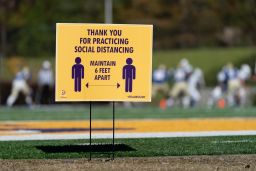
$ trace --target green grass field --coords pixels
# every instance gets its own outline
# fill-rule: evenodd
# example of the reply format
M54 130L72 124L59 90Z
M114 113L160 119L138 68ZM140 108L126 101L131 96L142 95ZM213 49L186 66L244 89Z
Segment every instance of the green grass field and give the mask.
M157 67L158 65L162 63L168 66L169 67L176 67L181 58L186 58L190 61L192 65L197 66L201 68L205 71L207 72L215 68L219 68L220 67L228 62L232 62L235 64L242 62L250 61L251 57L255 57L255 52L256 54L255 48L251 47L241 47L237 48L203 48L193 49L177 50L155 51L153 57L153 68Z
M256 154L256 136L237 136L233 137L213 137L191 138L160 138L138 139L117 139L115 143L124 144L129 148L120 149L115 153L117 157L142 157L165 156L177 156L200 155L212 155L235 154ZM88 146L80 145L84 143L88 143L88 140L60 140L56 141L34 141L0 142L0 158L3 159L55 159L59 158L63 159L72 158L82 158L89 157ZM94 152L92 157L110 157L111 152ZM93 143L111 143L111 140L94 140ZM128 151L121 151L126 150Z
M122 148L116 152L116 157L135 157L170 156L204 155L242 154L256 154L256 136L228 136L226 137L216 137L172 138L159 138L137 139L116 139L116 144L123 144L134 150L122 151ZM89 142L88 140L51 140L47 141L4 141L0 142L0 159L46 159L59 158L63 159L72 158L85 158L89 156L88 146L80 145ZM116 119L132 119L155 118L203 118L226 117L256 117L256 108L230 108L222 110L218 109L179 109L179 108L164 110L164 111L157 108L149 107L137 107L129 109L118 106L116 108ZM62 105L60 106L53 106L30 109L23 107L8 108L2 107L0 109L0 119L3 124L4 121L39 120L86 120L89 116L89 106L87 105L82 106L78 105ZM112 110L111 106L93 106L92 115L94 119L112 119ZM93 157L110 157L110 153L99 152L93 153ZM111 143L111 139L103 139L101 140L93 140L93 143ZM48 149L48 151L43 150L41 148Z
M256 117L256 108L252 107L248 108L235 108L217 109L197 108L191 109L171 108L166 110L162 110L155 107L145 106L129 108L125 108L117 105L116 108L116 119L132 119L155 118L205 118L228 117ZM0 121L11 120L74 120L89 119L89 105L85 104L84 106L78 105L66 105L41 107L32 109L25 107L16 107L12 108L0 107ZM106 106L92 106L92 119L112 119L112 106L104 105Z

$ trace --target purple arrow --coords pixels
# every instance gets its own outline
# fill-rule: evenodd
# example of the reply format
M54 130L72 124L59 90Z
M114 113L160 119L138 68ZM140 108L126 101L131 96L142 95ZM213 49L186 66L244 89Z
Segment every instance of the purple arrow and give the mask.
M90 84L89 86L89 81L88 83L87 81L86 86L88 89L90 85L91 86L114 86L118 88L120 87L120 84L118 83L115 85L92 85Z

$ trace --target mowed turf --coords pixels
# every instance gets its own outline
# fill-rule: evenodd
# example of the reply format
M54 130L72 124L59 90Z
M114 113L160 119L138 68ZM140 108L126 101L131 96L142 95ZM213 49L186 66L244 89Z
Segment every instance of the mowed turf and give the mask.
M215 137L159 138L137 139L116 139L116 143L124 145L116 153L116 157L143 157L166 156L208 155L235 154L256 154L256 136L232 136L228 137ZM63 159L70 158L85 158L89 156L88 147L80 144L88 143L88 140L60 140L56 141L18 141L0 142L0 159L48 159L57 158ZM117 105L116 110L116 118L125 119L160 118L160 119L169 118L194 118L249 117L256 117L256 108L229 108L221 110L219 109L178 109L178 108L163 110L156 108L146 106L134 107L130 109ZM43 107L30 109L24 107L8 108L0 107L0 120L4 121L17 120L83 120L89 118L89 106L87 104L82 106L77 105L75 106L68 105ZM94 105L92 113L93 119L112 119L112 107L107 105L101 107ZM99 148L101 152L93 153L93 157L110 157L111 154L103 151ZM105 139L103 140L93 140L93 143L111 143L111 139ZM109 145L106 149L111 150Z
M177 156L200 155L212 155L235 154L256 154L256 136L237 136L235 137L220 137L186 138L161 138L139 139L117 139L115 143L124 144L115 152L116 157L139 157L162 156ZM84 158L89 157L88 146L83 145L84 143L88 143L88 140L61 140L57 141L34 141L0 142L0 159L48 159L59 158L63 159L70 158ZM110 157L112 153L103 150L111 150L111 145L105 148L99 147L94 147L94 150L99 151L93 153L93 157ZM93 143L111 143L111 140L94 140Z
M156 107L144 106L128 108L125 108L117 104L116 107L116 119L135 119L150 118L154 119L175 118L209 118L232 117L256 117L256 107L238 108L215 109L201 108L186 109L176 108L171 108L164 110L162 110ZM12 108L0 107L0 121L10 120L14 121L23 120L80 120L89 119L89 104L84 105L65 105L55 106L55 105L30 109L26 107L16 107ZM103 106L93 105L92 110L92 119L112 119L112 105L107 105Z

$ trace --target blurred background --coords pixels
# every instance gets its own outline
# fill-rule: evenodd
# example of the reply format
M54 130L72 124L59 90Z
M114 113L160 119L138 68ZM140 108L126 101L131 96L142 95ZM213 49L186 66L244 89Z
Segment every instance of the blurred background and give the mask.
M93 23L154 24L153 74L152 103L142 104L125 103L119 105L127 107L142 105L146 105L163 110L168 110L174 108L223 108L252 106L256 105L256 86L255 82L256 66L256 0L250 0L160 0L156 1L140 0L107 0L103 1L83 0L70 1L66 0L46 0L42 1L36 0L0 0L0 106L27 106L31 108L38 107L42 105L55 105L54 98L55 42L56 23L62 22L69 23Z

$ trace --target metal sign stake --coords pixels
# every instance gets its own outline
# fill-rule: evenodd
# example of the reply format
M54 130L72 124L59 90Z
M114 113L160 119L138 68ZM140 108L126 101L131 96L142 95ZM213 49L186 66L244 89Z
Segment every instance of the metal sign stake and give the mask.
M111 159L114 160L115 156L115 103L113 100L113 110L112 115L113 113L112 117L113 115L112 119L113 123L112 127L113 125L112 130L112 155ZM92 148L92 102L90 101L90 125L89 138L90 136L89 141L89 146L90 150L88 151L90 151L89 155L89 159L91 162Z
M112 145L112 160L114 160L115 154L115 140L114 142L115 138L115 103L113 100L113 130Z
M90 149L90 153L89 160L91 160L91 154L92 150L91 141L91 133L92 135L91 130L91 113L92 109L91 111L92 107L92 103L90 100L90 143L89 141Z

